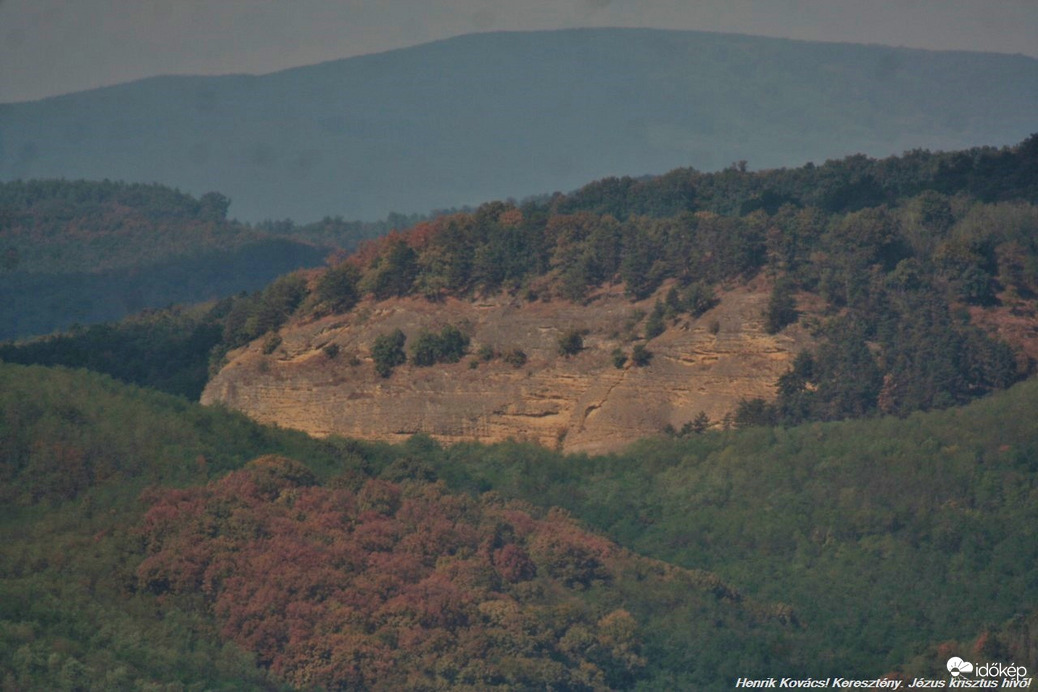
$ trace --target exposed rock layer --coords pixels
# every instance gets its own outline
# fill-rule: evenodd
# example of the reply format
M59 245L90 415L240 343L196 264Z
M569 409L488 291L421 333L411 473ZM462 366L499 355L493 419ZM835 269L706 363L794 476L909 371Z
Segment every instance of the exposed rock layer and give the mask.
M677 429L703 411L716 426L744 398L773 398L775 382L809 340L804 329L796 325L777 335L765 334L761 314L768 298L767 291L740 288L723 294L720 304L696 320L686 315L669 322L665 332L645 344L653 355L650 365L615 367L612 353L619 347L628 355L645 327L636 317L651 310L653 299L633 304L616 291L604 291L585 306L562 301L529 303L505 296L476 301L447 300L436 304L417 298L364 303L349 314L291 326L281 331L282 343L274 353L264 356L260 341L236 352L206 388L202 403L220 402L263 422L299 429L315 435L335 434L394 442L420 432L445 442L527 440L567 451L606 452L661 431L669 424ZM459 363L428 367L400 366L385 380L375 374L369 348L377 335L401 328L412 342L420 329L435 330L450 322L472 335L470 354ZM475 355L485 344L502 353L518 347L529 357L519 369L498 358L483 362ZM559 336L570 329L585 330L583 351L568 358L558 353ZM323 347L338 344L339 354L330 359Z

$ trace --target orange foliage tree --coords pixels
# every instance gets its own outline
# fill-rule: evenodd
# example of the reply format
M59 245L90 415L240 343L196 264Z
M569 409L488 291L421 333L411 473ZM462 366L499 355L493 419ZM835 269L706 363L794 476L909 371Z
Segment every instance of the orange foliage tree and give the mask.
M442 484L369 480L357 491L317 486L307 467L288 459L267 456L207 486L190 489L152 491L143 498L152 505L139 529L146 554L137 570L138 588L161 594L201 594L228 637L257 654L260 662L285 681L302 687L416 689L446 686L599 688L629 682L644 666L636 623L627 611L592 608L581 596L583 591L609 582L621 551L611 542L588 534L559 512L538 519L529 508L488 497L479 500L447 493Z

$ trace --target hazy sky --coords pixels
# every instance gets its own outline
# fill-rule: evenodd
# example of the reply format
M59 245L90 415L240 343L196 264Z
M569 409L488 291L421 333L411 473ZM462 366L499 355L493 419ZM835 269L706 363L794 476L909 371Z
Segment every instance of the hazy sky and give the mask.
M745 33L811 40L842 41L937 49L957 49L1021 53L1038 57L1038 0L336 0L0 0L0 102L28 100L161 74L260 73L354 55L385 50L476 31L565 28L583 26L635 26Z

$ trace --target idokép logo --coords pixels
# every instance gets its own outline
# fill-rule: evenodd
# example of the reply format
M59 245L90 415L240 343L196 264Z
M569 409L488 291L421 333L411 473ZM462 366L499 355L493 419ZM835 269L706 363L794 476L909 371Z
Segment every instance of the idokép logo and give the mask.
M946 666L949 673L955 678L969 672L977 679L1003 679L1005 687L1017 686L1010 683L1025 682L1030 686L1030 680L1027 667L1018 665L1014 663L1007 665L1003 663L995 662L982 663L975 665L956 656L948 659Z

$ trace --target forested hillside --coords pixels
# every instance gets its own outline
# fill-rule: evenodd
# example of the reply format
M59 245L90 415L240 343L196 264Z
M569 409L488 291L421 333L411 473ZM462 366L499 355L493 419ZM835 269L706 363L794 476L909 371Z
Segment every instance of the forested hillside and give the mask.
M767 674L767 646L792 647L801 634L789 606L759 602L704 571L678 568L638 556L585 529L567 513L489 493L467 496L437 482L429 447L419 440L407 448L374 447L343 440L318 442L296 433L261 428L242 417L123 385L90 373L0 365L0 446L4 550L0 559L0 668L5 688L113 689L168 685L227 689L292 687L305 688L563 687L571 689L628 688L641 683L709 686L735 673ZM801 670L799 653L785 657L790 670ZM735 657L729 653L743 641L757 642Z
M943 153L913 152L879 161L858 156L797 169L751 172L734 167L712 175L682 168L652 179L612 178L595 182L568 195L486 204L474 211L442 215L368 243L322 272L286 275L256 294L224 300L205 308L159 312L117 325L99 326L29 344L3 346L0 356L8 361L90 367L129 381L196 398L227 352L263 337L265 353L276 351L286 324L351 312L362 297L420 296L435 302L449 295L466 299L503 292L527 302L551 300L589 301L602 286L619 285L633 301L656 295L655 307L628 326L634 345L649 353L655 336L715 306L717 292L760 276L773 288L765 316L768 329L778 333L791 323L802 323L814 333L819 346L803 355L779 384L776 401L747 401L737 413L738 424L824 420L952 406L1012 383L1030 372L1037 352L1035 296L1038 290L1038 136L1013 147ZM279 232L344 239L348 223L328 220L306 228L283 222ZM158 364L153 353L169 353Z
M1036 597L1033 577L1038 558L1035 528L1038 524L1038 421L1029 413L1038 409L1038 384L1033 380L969 406L906 418L805 425L791 428L757 428L726 434L695 435L680 441L646 441L615 457L561 457L529 447L502 445L489 448L460 445L435 453L434 469L451 485L564 507L629 548L676 564L706 568L751 594L791 604L803 626L815 676L838 675L847 670L943 672L936 646L973 654L974 639L987 632L993 646L1003 626L1016 635L1002 634L1003 648L982 652L990 657L1011 657L1033 670L1038 658L1033 642Z
M949 657L1038 668L1038 133L1012 145L823 160L832 146L877 152L1026 135L1038 106L1035 60L672 32L609 30L481 35L261 77L163 78L30 104L0 104L0 179L96 161L123 179L156 180L163 164L193 195L155 183L42 180L0 182L0 340L0 362L0 690L624 689L731 690L737 678L949 679ZM363 221L314 217L335 210L429 209L455 203L459 188L488 201L476 207ZM661 175L600 178L571 192L543 194L546 167L566 190L606 172L660 170L693 163ZM256 223L234 220L229 197L242 198L244 210L287 209ZM559 133L561 141L533 140L519 124ZM782 166L794 155L799 167L753 171L743 160Z
M105 373L124 381L197 400L214 368L219 366L227 352L278 329L300 305L306 295L305 281L300 275L290 274L273 281L263 289L250 294L243 294L188 308L177 306L143 312L116 323L97 324L27 341L0 344L0 361L25 364L60 365Z
M164 183L200 195L215 189L232 198L231 215L252 222L286 217L308 223L327 215L370 220L396 212L414 213L574 188L604 176L658 174L682 165L713 172L741 159L758 169L818 162L856 152L881 158L914 147L951 150L982 144L1006 146L1032 133L1038 105L1038 61L1029 57L809 42L687 31L589 29L473 34L409 48L256 76L160 77L28 103L0 104L0 180L61 177Z
M394 224L401 226L416 220L397 216L385 222L367 224L330 218L301 227L289 221L271 222L253 227L226 218L230 200L214 191L197 198L163 186L124 183L54 180L0 183L0 296L0 339L44 334L68 327L118 319L144 309L216 299L261 288L278 276L301 267L319 265L328 253L352 249L361 240L383 234Z
M765 332L780 333L797 323L815 339L776 382L775 397L748 396L731 414L735 425L784 424L911 412L958 405L1027 377L1038 354L1038 187L1038 137L1013 147L949 153L914 152L884 160L853 157L819 166L754 173L735 168L711 175L680 169L655 179L603 179L571 194L521 203L493 202L467 213L442 216L369 243L334 266L310 277L292 317L231 368L212 397L234 390L243 402L250 385L269 392L271 383L305 375L301 365L275 370L279 361L303 364L319 346L347 344L358 364L369 360L380 377L421 378L420 370L436 361L417 357L428 326L414 309L416 326L403 321L396 348L387 350L373 337L368 351L354 340L350 325L409 308L383 301L417 295L434 304L449 297L469 301L505 294L518 306L554 301L591 305L619 286L631 301L649 301L650 307L590 328L594 338L615 350L614 367L651 367L653 348L671 330L719 331L721 325L697 323L727 289L751 284L771 290L762 312ZM464 336L479 334L489 357L515 348L517 344L493 343L474 324ZM460 368L468 341L441 368ZM578 341L558 347L563 358L584 350ZM415 368L396 376L393 369L406 362Z
M3 460L0 574L0 670L11 689L116 689L166 685L228 689L360 685L376 689L559 685L573 689L729 689L737 676L911 676L942 673L947 651L1034 666L1035 542L1036 421L1018 412L1036 409L1038 392L1032 381L962 409L897 419L706 434L687 440L646 442L617 457L566 457L527 444L439 446L420 437L396 447L333 439L319 441L84 372L1 365L0 456Z

